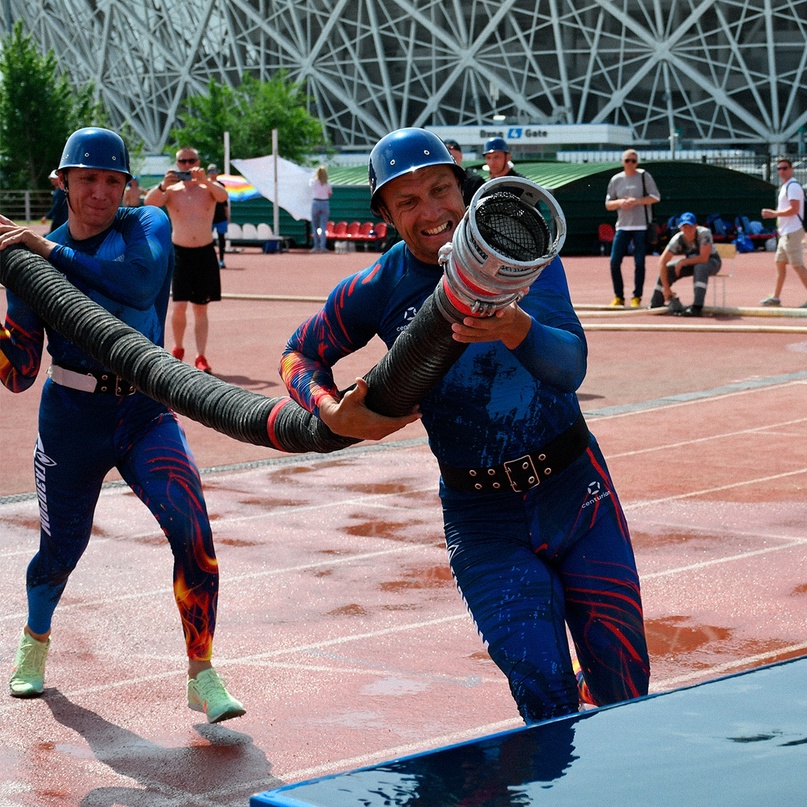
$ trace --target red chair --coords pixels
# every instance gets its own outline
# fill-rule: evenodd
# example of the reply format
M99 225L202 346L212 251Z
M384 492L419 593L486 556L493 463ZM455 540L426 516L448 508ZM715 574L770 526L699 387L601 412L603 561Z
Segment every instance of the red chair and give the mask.
M606 247L609 252L615 236L615 228L610 224L605 223L598 226L598 237L601 255L606 255Z
M354 221L348 225L346 234L348 238L354 238L359 235L359 233L361 226L360 222Z
M333 238L344 238L347 232L348 225L346 221L339 221L335 226L333 232Z
M375 225L376 237L378 241L382 241L387 237L388 226L386 222L381 222Z
M359 228L358 237L364 240L375 240L374 230L375 226L373 222L363 222Z
M335 226L333 221L328 221L326 227L326 238L332 238L334 234L334 230Z

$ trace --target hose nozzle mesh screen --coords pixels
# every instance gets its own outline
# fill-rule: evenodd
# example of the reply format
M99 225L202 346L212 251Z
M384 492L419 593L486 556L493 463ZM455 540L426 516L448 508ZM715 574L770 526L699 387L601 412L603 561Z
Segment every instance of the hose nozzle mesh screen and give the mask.
M441 248L440 261L446 270L443 282L438 289L438 304L443 315L450 319L459 320L465 315L486 316L520 298L537 278L543 268L557 256L565 240L566 232L565 218L555 199L544 189L529 180L519 177L502 177L487 182L474 196L450 243Z
M508 192L498 192L482 199L476 211L476 225L479 233L488 246L499 253L520 263L527 263L544 257L549 249L551 239L548 226L542 216L536 215L536 211Z

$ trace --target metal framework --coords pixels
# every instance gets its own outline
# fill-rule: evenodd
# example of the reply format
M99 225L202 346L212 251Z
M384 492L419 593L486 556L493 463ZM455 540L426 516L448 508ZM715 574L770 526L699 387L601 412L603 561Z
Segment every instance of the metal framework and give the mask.
M247 71L264 80L283 67L293 80L304 82L311 99L311 112L323 120L331 143L338 148L364 150L386 132L401 126L474 125L490 123L494 114L505 115L511 123L613 123L632 127L637 145L660 146L676 135L678 147L745 147L774 152L803 141L807 115L807 0L37 0L2 0L0 10L5 31L19 17L41 47L54 50L77 82L94 81L114 125L127 121L151 150L162 151L184 96L203 91L210 75L235 85Z

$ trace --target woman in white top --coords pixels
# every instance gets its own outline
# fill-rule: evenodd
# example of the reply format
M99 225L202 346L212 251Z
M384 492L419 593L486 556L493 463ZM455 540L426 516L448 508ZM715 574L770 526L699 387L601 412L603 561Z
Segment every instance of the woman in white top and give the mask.
M317 253L326 251L326 230L329 217L329 200L332 194L332 187L329 181L327 170L324 165L320 165L310 180L313 198L312 202L311 221L314 245L311 251Z

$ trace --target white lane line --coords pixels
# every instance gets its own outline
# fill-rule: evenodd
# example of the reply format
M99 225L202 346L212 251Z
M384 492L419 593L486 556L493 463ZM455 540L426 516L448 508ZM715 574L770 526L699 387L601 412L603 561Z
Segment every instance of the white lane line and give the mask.
M696 405L757 393L762 393L789 387L804 385L807 381L796 380L779 383L755 385L740 389L727 391L719 389L710 394L707 390L703 393L695 392L685 400L678 400L681 395L671 395L666 398L658 398L656 404L652 401L640 401L633 404L626 404L627 411L607 412L608 406L603 414L598 414L597 410L589 411L583 413L596 422L613 419L636 416L685 406Z
M266 569L254 572L230 575L225 578L228 585L242 581L252 580L295 572L312 570L399 554L411 553L439 548L435 545L408 544L387 549L353 555L326 558L318 561L273 569ZM108 604L170 595L170 587L167 583L166 586L146 591L125 593L96 599L87 599L72 603L64 603L59 606L59 613L68 612L76 608L103 606ZM0 623L7 621L27 617L27 611L20 614L7 614L0 616Z
M673 501L711 494L750 485L755 485L778 480L807 473L807 467L779 474L764 476L727 484L654 499L631 503L623 506L624 511L635 510Z
M609 452L608 459L630 457L657 451L663 451L707 442L715 440L728 439L740 436L762 432L768 432L772 430L807 422L807 417L771 424L726 432L665 444L622 452Z

